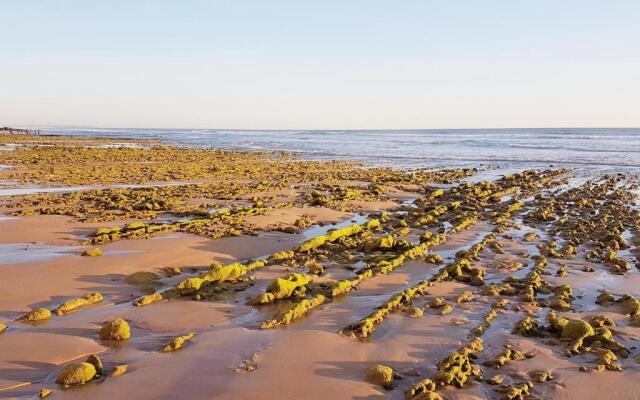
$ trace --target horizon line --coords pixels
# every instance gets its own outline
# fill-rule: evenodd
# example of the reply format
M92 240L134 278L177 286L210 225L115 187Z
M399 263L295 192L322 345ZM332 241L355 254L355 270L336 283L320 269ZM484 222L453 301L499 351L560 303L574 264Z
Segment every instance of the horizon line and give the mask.
M343 129L337 128L325 129L319 128L307 129L285 128L224 128L182 127L159 127L121 126L103 126L81 125L23 125L19 124L14 126L0 124L0 126L12 127L19 129L44 129L48 128L67 129L103 129L124 130L128 129L149 130L207 130L232 131L282 132L303 131L319 132L318 131L332 132L343 131L347 132L370 131L418 131L441 130L513 130L536 129L640 129L640 126L546 126L514 127L486 127L464 128L361 128L355 128Z

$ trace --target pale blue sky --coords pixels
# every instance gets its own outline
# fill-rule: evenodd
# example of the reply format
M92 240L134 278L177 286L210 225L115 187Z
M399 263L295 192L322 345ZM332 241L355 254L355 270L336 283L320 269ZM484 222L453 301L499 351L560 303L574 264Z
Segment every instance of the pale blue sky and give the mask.
M0 0L0 51L0 125L76 125L114 127L172 127L296 129L345 129L605 126L640 126L640 1L550 0L522 1L407 0L273 1L49 0Z

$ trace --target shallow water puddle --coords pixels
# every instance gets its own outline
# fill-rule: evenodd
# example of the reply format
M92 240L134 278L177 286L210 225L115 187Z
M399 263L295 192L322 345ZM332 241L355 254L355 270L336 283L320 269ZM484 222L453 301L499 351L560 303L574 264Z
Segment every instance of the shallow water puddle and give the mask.
M0 244L0 264L18 264L48 260L57 257L75 254L79 254L79 248L74 246L60 246L45 244L11 243Z
M356 214L342 222L334 224L327 224L323 226L317 225L311 227L301 232L302 237L306 239L326 234L329 230L336 229L341 229L350 226L354 224L362 224L369 220L370 217Z

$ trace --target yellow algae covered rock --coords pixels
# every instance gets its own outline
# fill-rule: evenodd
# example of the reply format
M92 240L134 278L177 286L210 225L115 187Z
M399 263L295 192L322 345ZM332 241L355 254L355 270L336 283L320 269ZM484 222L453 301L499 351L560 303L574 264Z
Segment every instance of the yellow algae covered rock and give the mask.
M19 321L27 322L31 322L44 321L50 319L52 314L50 310L43 308L39 308L28 313L20 317Z
M423 316L424 312L425 311L421 308L417 307L408 307L406 311L408 316L411 318L418 318Z
M378 219L372 219L367 222L364 227L368 230L373 230L378 229L381 227L380 222Z
M533 387L533 384L528 381L520 385L514 386L508 386L503 389L503 393L502 400L522 400L526 399L530 395L530 391Z
M435 264L440 264L444 262L443 258L438 254L434 253L431 253L424 256L424 261L428 263Z
M555 311L554 310L550 310L547 316L547 320L550 324L551 330L555 331L556 332L562 332L565 326L569 323L568 319L562 317L558 317Z
M3 333L6 329L6 325L4 323L0 322L0 333Z
M310 277L300 273L294 273L284 278L277 278L270 283L266 289L266 292L248 302L248 304L258 305L271 303L276 300L288 298L300 291L304 292L304 287L312 281Z
M364 247L365 251L388 250L393 249L395 242L394 236L388 235L370 241L366 243Z
M125 280L128 284L137 286L141 291L149 293L154 291L162 285L159 281L159 277L156 273L149 271L140 271L134 273L127 276Z
M294 273L284 278L277 278L269 284L269 285L266 289L266 291L274 295L275 299L281 299L286 298L291 296L297 288L307 285L311 282L311 278L303 274L299 273Z
M122 375L127 372L128 368L128 365L124 364L120 365L116 365L111 375L113 377L117 377Z
M59 375L56 381L59 384L67 386L70 385L85 384L95 377L96 371L94 365L86 362L80 363L73 363L66 366L64 368Z
M469 376L474 375L474 369L469 359L469 356L455 352L449 355L438 364L438 370L435 375L435 381L441 385L453 385L457 387L463 387Z
M268 257L268 262L271 262L270 263L289 259L294 257L295 254L294 251L281 251L274 253Z
M182 281L177 285L178 292L182 295L186 295L191 294L195 292L200 289L203 284L209 282L201 278L197 277L195 278L189 278Z
M142 222L137 221L129 224L123 229L128 230L134 230L143 229L147 226Z
M393 385L394 372L392 368L384 365L378 364L368 369L366 373L366 378L368 382L372 384L381 386L385 388L389 388Z
M331 293L331 297L336 297L344 294L348 292L354 288L359 282L360 284L360 279L356 278L354 279L350 279L342 280L337 282L333 285Z
M48 388L42 388L39 393L38 397L41 398L45 398L49 396L53 393L53 390Z
M160 293L152 293L154 294L146 295L138 299L134 302L134 306L142 306L151 304L159 301L163 299L163 295Z
M102 250L99 248L93 248L87 250L82 253L83 256L89 256L93 257L95 256L99 256L103 254Z
M561 335L562 338L580 339L595 335L595 331L591 325L587 322L583 320L579 319L570 319L567 324L563 327Z
M232 281L238 279L246 273L247 269L248 268L238 263L229 264L220 266L216 266L204 273L199 276L204 280L211 282L217 282Z
M98 303L102 301L103 297L100 293L96 292L92 292L65 302L58 306L54 311L58 316L63 315L69 313L78 309L83 306Z
M312 298L300 301L287 311L283 313L276 318L264 322L260 325L260 329L269 329L289 324L295 320L301 318L312 309L326 302L326 297L320 294L318 294Z
M161 349L162 352L169 352L174 351L179 349L188 341L192 339L195 335L196 334L192 332L185 335L179 336L175 338Z
M458 303L462 303L469 302L473 301L475 298L474 294L470 291L465 291L456 298L456 302Z
M516 323L515 327L513 328L512 333L515 334L527 337L534 336L540 336L543 334L543 330L533 318L529 317L524 317Z
M100 338L104 340L125 340L131 337L129 324L125 320L121 319L116 319L106 323L100 330Z
M442 400L442 398L436 391L436 385L432 380L427 378L417 383L412 387L405 392L405 400Z
M120 231L120 227L116 226L115 227L107 228L100 228L98 229L94 232L94 236L107 235L114 233L116 233Z
M319 235L302 243L296 250L300 252L307 252L323 245L328 242L333 242L343 237L354 235L363 231L364 229L371 230L379 228L380 224L378 220L370 220L363 226L355 224L348 227L331 231L324 235Z
M99 356L95 354L91 354L86 360L86 362L94 366L96 370L96 374L98 375L102 375L103 368L103 364Z

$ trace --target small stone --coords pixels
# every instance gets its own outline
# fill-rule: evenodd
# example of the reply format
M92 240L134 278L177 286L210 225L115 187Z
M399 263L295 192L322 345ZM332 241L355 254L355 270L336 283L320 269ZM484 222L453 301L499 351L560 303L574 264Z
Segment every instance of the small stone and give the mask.
M423 316L424 312L421 308L417 307L409 307L406 311L408 316L411 318L418 318Z
M117 377L122 375L127 372L128 368L128 366L127 364L124 364L120 365L116 365L111 375L113 377Z
M98 375L102 375L103 367L102 361L101 360L99 356L95 354L91 354L87 359L86 362L93 365L95 367L97 376Z
M102 250L98 248L91 248L93 249L89 249L82 253L82 256L88 256L92 257L99 256L103 254Z

